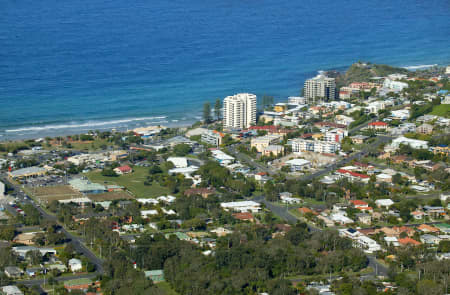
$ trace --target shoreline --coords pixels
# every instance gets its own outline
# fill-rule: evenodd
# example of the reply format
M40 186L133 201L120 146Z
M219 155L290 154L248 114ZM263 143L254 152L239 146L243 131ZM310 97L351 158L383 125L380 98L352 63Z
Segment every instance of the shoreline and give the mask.
M110 126L104 127L94 126L90 127L86 124L86 128L81 127L65 128L55 129L50 127L36 133L30 134L16 134L12 136L8 136L0 135L0 143L17 141L24 140L33 140L41 138L50 137L64 137L87 133L88 131L92 130L107 131L111 131L114 129L121 132L130 131L134 129L139 127L152 126L165 126L171 128L187 128L193 125L197 121L194 119L192 120L186 120L174 122L164 121L166 122L148 122L148 124L131 124L127 126ZM71 131L67 129L74 129Z
M106 131L110 131L114 129L122 132L140 127L161 125L173 128L178 128L189 127L197 121L201 119L200 114L196 115L191 118L171 119L166 115L158 115L143 117L105 118L103 122L101 118L88 121L81 120L77 123L67 121L58 123L43 125L30 125L3 127L6 129L0 131L0 143L24 140L30 140L47 137L69 136L78 134L82 134L92 130ZM446 65L433 63L434 64L418 64L406 66L393 66L413 72L428 69L436 66L441 67ZM350 66L341 67L337 65L334 69L330 68L323 71L334 71L344 74ZM275 102L285 98L275 97ZM379 63L389 65L388 63Z

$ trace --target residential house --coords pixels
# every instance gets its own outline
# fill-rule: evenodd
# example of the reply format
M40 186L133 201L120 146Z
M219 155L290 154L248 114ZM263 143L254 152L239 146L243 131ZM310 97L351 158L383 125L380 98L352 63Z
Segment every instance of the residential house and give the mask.
M362 144L370 137L363 135L354 135L356 136L351 136L350 138L353 144Z
M18 278L22 276L23 272L21 269L15 266L8 266L4 268L4 272L7 277L10 278Z
M69 269L73 272L78 272L82 270L82 264L81 260L80 260L76 258L73 258L68 261L68 263Z
M366 213L358 213L357 215L356 213L357 220L362 223L365 224L370 225L371 223L371 215Z
M395 203L390 199L379 199L375 201L375 202L378 207L379 208L383 208L387 209Z
M384 122L378 121L374 122L372 122L368 124L368 128L370 129L379 130L387 130L388 126L388 124Z
M213 188L192 188L184 191L184 195L187 196L199 195L203 197L203 198L207 198L211 195L215 194L216 192L217 191Z
M10 285L6 286L0 287L0 294L7 295L22 295L24 294L17 286L13 285Z
M417 231L418 230L424 233L438 233L440 230L436 227L429 225L425 224L421 224L421 225L417 227Z
M234 218L243 221L248 221L253 222L254 220L254 215L253 217L252 213L246 212L239 212L241 213L236 213L232 214Z
M164 275L164 273L162 269L158 269L160 270L154 270L144 271L144 273L145 277L153 281L153 283L157 283L162 282L165 280Z
M121 166L114 169L114 172L119 175L127 174L132 172L133 171L131 167L127 165L123 165L125 166Z
M416 128L416 132L418 133L425 134L431 134L433 131L433 126L429 124L428 124L425 123L421 125Z
M398 239L399 244L403 246L417 246L421 245L421 243L409 237L405 237L407 238L402 238Z
M420 236L420 239L423 244L434 245L438 245L440 241L440 238L436 236L429 234L425 234Z

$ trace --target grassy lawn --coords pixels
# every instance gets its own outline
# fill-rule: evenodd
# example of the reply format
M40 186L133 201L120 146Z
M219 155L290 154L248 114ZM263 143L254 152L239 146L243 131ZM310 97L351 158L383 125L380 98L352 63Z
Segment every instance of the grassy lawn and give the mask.
M127 189L137 197L141 198L146 197L157 197L161 195L168 194L169 190L165 188L154 182L153 185L149 186L144 185L145 180L148 175L148 167L143 167L135 166L132 173L123 175L116 177L109 177L101 175L101 171L95 171L89 172L85 174L89 179L90 181L103 184L113 184L123 186Z
M164 290L166 295L178 295L178 293L174 290L172 288L168 282L161 282L157 284L158 288Z
M440 105L434 106L432 111L431 114L434 115L445 117L450 117L450 105L446 104L442 104Z
M96 139L92 141L73 141L69 142L71 146L71 149L88 151L92 151L101 150L103 146L114 146L114 144L110 142L109 142L105 139ZM59 149L66 150L67 148L57 145L52 145L51 149L55 149L53 148Z

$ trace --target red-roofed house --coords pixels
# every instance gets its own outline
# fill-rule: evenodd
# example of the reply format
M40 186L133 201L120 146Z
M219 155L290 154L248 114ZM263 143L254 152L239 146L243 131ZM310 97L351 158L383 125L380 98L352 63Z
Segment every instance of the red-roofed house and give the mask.
M402 238L398 239L398 241L401 245L406 246L408 245L417 246L421 245L421 243L409 237L405 237L407 238Z
M417 228L418 230L424 233L438 233L439 231L439 229L433 226L431 226L426 224L422 224L418 227Z
M370 129L381 130L386 130L388 126L388 124L384 122L376 121L378 122L372 122L368 124L368 128Z
M127 165L123 166L121 166L114 169L114 171L115 173L120 175L125 174L131 173L133 171L131 167Z
M318 213L306 207L300 207L302 208L298 208L298 211L303 215L304 215L308 213L315 214L313 215L318 215Z
M233 216L235 218L242 221L249 221L253 222L254 221L254 217L251 213L247 212L243 212L241 213L234 213Z
M350 200L350 204L351 202L355 208L363 207L367 207L368 205L368 203L364 201L360 200Z
M338 169L335 173L339 176L348 178L351 181L355 181L355 180L359 181L368 182L370 178L368 175L354 172L347 170L343 169Z

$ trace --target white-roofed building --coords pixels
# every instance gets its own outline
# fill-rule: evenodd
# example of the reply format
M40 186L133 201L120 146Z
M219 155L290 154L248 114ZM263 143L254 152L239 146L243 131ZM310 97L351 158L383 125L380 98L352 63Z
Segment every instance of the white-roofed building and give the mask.
M311 162L307 160L303 159L293 159L285 162L285 164L290 166L292 172L302 171L311 168Z
M135 200L138 200L136 201L142 204L149 204L156 205L160 202L158 200L151 198L140 198Z
M141 210L141 216L144 218L146 218L150 216L158 215L158 211L156 210Z
M394 204L394 202L390 199L379 199L375 201L376 205L380 208L383 207L387 209L388 208Z
M393 140L391 144L389 145L389 149L395 150L399 148L401 144L402 145L407 145L415 149L427 149L428 147L428 143L427 141L412 139L401 136Z
M17 286L13 285L8 285L10 286L6 286L0 287L1 292L0 293L6 295L22 295L24 294Z
M247 212L251 212L255 213L260 211L261 209L260 204L256 202L252 201L238 201L234 202L228 202L222 203L220 204L223 209L227 211Z
M183 157L169 157L167 160L167 162L172 162L174 164L175 168L185 168L189 166L189 164L187 158Z
M220 150L216 149L211 151L212 155L212 157L222 165L227 165L233 163L235 160L235 158L225 153Z
M81 260L74 258L73 258L68 261L68 263L69 269L73 272L77 272L82 270L82 264Z

